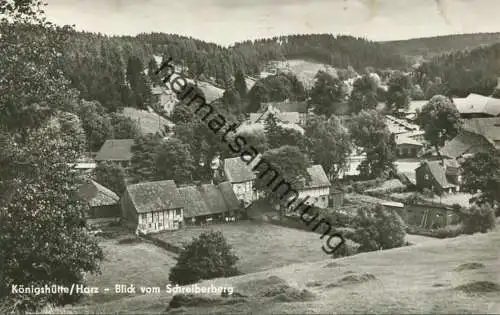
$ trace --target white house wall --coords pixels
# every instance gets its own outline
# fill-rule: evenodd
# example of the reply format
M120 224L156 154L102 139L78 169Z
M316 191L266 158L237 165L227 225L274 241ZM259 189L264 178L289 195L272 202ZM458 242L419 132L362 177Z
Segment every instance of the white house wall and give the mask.
M300 190L299 193L299 198L300 200L309 196L309 201L312 201L315 206L321 208L327 208L328 206L328 197L330 192L330 188L328 187L320 187L322 188L317 188Z
M163 231L171 230L175 230L179 229L179 223L183 221L183 209L175 209L173 210L169 210L154 212L142 213L138 214L138 229L145 234Z

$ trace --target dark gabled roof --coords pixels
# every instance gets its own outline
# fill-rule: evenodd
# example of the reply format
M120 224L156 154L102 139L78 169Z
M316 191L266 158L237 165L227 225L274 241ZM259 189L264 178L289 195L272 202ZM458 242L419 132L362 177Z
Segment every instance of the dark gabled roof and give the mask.
M211 210L206 203L201 193L196 186L188 186L186 187L182 187L178 189L178 191L184 205L184 217L188 218L207 215L211 214Z
M292 112L307 113L307 102L299 102L294 101L290 102L273 102L263 103L261 108L266 109L267 109L267 107L271 105L277 109L281 112Z
M81 186L78 191L78 195L89 204L90 207L95 207L113 205L118 204L119 200L118 195L109 189L92 180L89 180Z
M188 218L214 214L237 210L240 209L240 203L236 197L229 182L225 182L216 186L212 184L206 184L199 186L192 186L182 187L178 189L180 197L182 200L184 207L184 217Z
M254 180L256 177L254 173L252 172L251 167L247 165L244 161L243 162L239 156L234 158L229 158L225 159L223 167L225 175L228 181L232 183L240 183Z
M485 139L480 135L467 132L462 132L454 138L445 144L440 150L441 155L451 158L457 158L465 154L470 153L476 153L484 150Z
M222 194L225 201L226 205L229 210L236 210L240 208L241 207L240 202L236 196L230 182L223 182L218 185L218 187Z
M500 117L493 118L478 118L468 119L464 120L463 130L477 134L482 136L493 145L494 145L496 149L500 149Z
M135 208L138 213L144 213L172 209L183 208L183 203L178 192L175 182L172 180L167 180L165 181L158 181L134 184L127 186L127 191Z
M106 140L97 154L95 158L96 161L129 161L132 157L133 153L132 152L132 147L134 144L134 139L113 139L109 140Z
M221 191L213 184L203 184L198 187L199 190L211 212L212 213L220 213L228 211L226 203Z
M308 189L314 188L329 187L332 185L331 184L322 166L320 165L313 165L307 169L307 171L310 177L310 181L308 181L306 186L303 188L310 188Z
M446 188L457 187L453 183L449 182L446 174L446 161L444 164L442 160L434 160L432 161L427 161L423 162L423 164L417 168L417 171L423 167L426 166L428 169L431 175L435 180L440 187L442 188Z

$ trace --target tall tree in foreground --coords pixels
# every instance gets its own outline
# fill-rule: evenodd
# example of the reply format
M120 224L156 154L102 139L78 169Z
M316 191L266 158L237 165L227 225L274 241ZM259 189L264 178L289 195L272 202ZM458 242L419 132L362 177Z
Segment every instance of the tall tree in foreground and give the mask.
M223 235L220 231L203 232L198 238L194 238L191 243L187 245L179 257L176 264L170 271L169 280L175 284L184 285L194 283L204 279L209 279L221 277L230 277L239 274L235 266L238 260L231 247L227 242Z
M439 149L444 145L447 140L450 140L456 136L461 128L462 124L459 111L447 96L436 95L423 107L421 111L417 113L417 121L420 126L425 132L424 137L435 149L439 157L440 153Z
M11 160L10 167L21 171L9 180L9 191L3 196L5 203L0 204L0 211L3 217L0 221L0 256L2 260L3 279L0 283L3 287L0 301L21 311L37 309L48 303L61 304L71 303L80 298L82 294L55 294L25 295L15 294L11 288L19 285L41 287L45 285L63 285L67 287L84 282L84 272L99 272L99 262L103 257L103 253L95 241L89 237L84 228L85 223L84 218L88 206L74 196L81 181L68 165L68 161L73 161L79 155L72 148L74 143L66 142L57 128L47 127L30 132L29 137L11 153L14 160Z
M2 145L0 153L0 227L0 313L21 312L39 309L48 303L63 304L74 302L81 294L17 294L12 291L12 286L39 287L46 285L63 285L68 287L84 282L83 272L98 272L102 252L95 241L88 236L83 228L86 205L74 197L80 181L68 166L78 157L81 140L78 135L67 134L73 130L78 130L75 117L62 115L59 119L51 120L57 110L67 111L68 98L74 99L74 93L70 90L59 66L65 39L62 32L44 21L41 1L0 1L1 30L0 51L0 122Z

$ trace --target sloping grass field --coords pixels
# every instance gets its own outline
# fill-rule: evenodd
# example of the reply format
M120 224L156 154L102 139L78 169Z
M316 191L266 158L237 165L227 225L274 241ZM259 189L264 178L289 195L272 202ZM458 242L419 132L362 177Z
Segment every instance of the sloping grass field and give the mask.
M309 232L269 224L250 221L242 221L237 223L212 225L201 227L189 227L178 231L161 233L154 236L159 239L170 243L177 246L181 246L185 243L190 243L193 237L197 237L202 233L210 230L221 231L240 259L237 266L242 273L250 273L279 267L295 263L323 260L326 256L321 248L324 244L324 240L319 240L321 235Z
M294 74L303 84L307 88L311 88L314 84L314 78L318 71L322 70L328 73L334 77L337 77L337 72L335 68L329 65L310 61L297 59L292 59L294 60L278 61L272 62L273 66L277 69L281 71L290 72Z
M143 134L153 134L158 133L162 134L165 130L165 126L173 127L173 123L167 119L158 115L159 114L148 112L150 111L136 109L136 108L127 107L123 109L123 115L130 118L135 121Z
M138 242L128 243L120 243L120 239L106 240L99 243L104 252L104 260L101 265L101 275L87 275L87 286L99 287L102 293L91 296L86 296L82 302L85 304L93 304L106 301L123 299L128 295L114 294L114 286L117 284L133 284L136 286L164 286L169 283L168 278L170 268L174 266L177 262L174 254L172 254L152 244L144 242L130 235L130 239L134 239ZM103 293L104 288L109 288L111 293Z
M210 280L199 283L200 286L231 286L245 297L232 303L216 301L207 306L182 307L168 313L175 314L300 314L364 314L368 313L403 314L492 314L500 312L500 232L496 232L425 242L417 245L384 251L367 253L336 260L326 259L316 262L295 264L267 271L235 277ZM52 310L53 313L164 313L172 297L164 291L162 294L142 295L107 303Z

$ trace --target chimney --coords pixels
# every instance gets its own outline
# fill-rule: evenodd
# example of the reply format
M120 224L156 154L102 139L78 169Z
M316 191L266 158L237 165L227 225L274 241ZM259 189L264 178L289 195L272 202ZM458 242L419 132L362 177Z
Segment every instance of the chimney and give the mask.
M500 90L500 77L498 77L497 80L497 85L495 89L496 90Z

